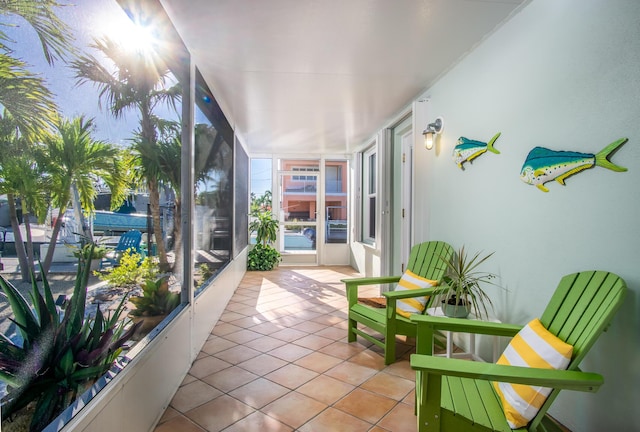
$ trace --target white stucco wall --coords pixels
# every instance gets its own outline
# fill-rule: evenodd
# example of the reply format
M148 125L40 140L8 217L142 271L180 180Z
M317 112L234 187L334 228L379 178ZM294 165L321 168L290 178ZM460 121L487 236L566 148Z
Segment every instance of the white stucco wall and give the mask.
M586 269L600 269L615 272L625 279L629 287L627 300L608 332L604 334L582 364L583 369L604 374L605 384L596 395L564 391L550 412L573 431L632 430L640 423L636 409L640 394L640 368L636 367L640 354L639 300L640 284L640 36L640 0L534 0L486 40L418 99L429 95L428 113L414 129L419 130L436 116L444 116L445 128L435 151L416 151L416 183L424 189L416 193L415 215L427 215L428 224L416 225L416 241L439 239L475 250L496 251L486 269L500 274L500 282L509 291L490 290L499 318L506 322L523 323L540 315L562 275ZM597 166L568 178L565 187L555 182L546 184L550 190L547 194L519 180L519 172L528 153L535 146L594 153L621 136L630 139L611 159L629 170L621 174ZM495 146L502 154L486 153L460 171L450 157L459 136L488 141L496 132L503 132Z

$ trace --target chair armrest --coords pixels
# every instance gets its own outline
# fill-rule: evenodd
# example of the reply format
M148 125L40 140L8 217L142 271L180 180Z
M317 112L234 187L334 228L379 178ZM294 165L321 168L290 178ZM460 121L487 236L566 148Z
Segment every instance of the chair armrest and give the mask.
M340 281L346 284L346 291L348 302L350 307L357 303L358 291L358 286L381 284L396 283L400 280L400 276L385 276L381 277L374 277L356 278L344 279Z
M476 362L466 360L437 357L427 355L413 354L410 361L411 366L414 370L426 372L430 374L453 376L491 381L496 381L563 389L588 392L596 392L604 381L601 375L594 373L571 370L544 369Z
M348 285L368 285L379 284L394 283L400 280L401 276L383 276L379 277L375 277L353 278L343 279L340 281Z
M512 337L522 329L523 325L517 325L461 318L438 317L427 315L412 315L411 320L416 322L418 326L418 335L421 328L429 328L440 331L450 331L466 333L476 333L490 335Z
M436 295L444 289L437 287L427 287L429 288L424 288L408 290L395 291L383 292L382 295L388 299L394 298L395 299L411 298L415 297Z

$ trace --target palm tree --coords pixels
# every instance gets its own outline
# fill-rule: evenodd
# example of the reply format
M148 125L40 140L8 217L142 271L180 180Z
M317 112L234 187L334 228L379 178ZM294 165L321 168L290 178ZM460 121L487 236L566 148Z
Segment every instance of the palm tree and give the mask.
M59 118L56 123L57 133L51 134L44 140L46 147L45 152L46 168L51 178L52 204L59 209L57 218L54 225L48 251L44 261L44 270L47 274L52 261L55 246L62 223L62 218L72 200L82 227L84 238L91 240L91 232L87 227L82 210L90 214L94 209L94 201L97 195L96 182L99 178L110 188L112 208L118 208L124 201L128 184L127 171L119 150L113 145L93 139L91 135L94 128L93 119L86 119L83 115L72 119Z
M173 272L182 273L181 260L177 258L180 256L182 243L181 216L181 164L177 161L181 161L182 141L181 143L180 125L176 122L169 122L160 126L161 133L158 142L158 160L160 167L162 183L173 190L175 199L173 213L173 229L172 236L175 260Z
M167 268L168 264L164 242L160 236L162 231L159 202L159 171L154 166L157 162L157 126L158 120L153 111L161 104L167 104L174 108L182 92L178 84L169 87L170 71L157 54L151 50L134 52L106 37L100 40L95 40L91 47L97 50L112 63L109 67L105 66L93 56L85 55L72 62L79 84L92 83L97 86L101 103L106 103L115 118L121 118L127 110L137 110L140 118L140 126L135 140L137 149L140 154L149 157L149 164L144 165L149 169L144 174L146 179L153 222L153 229L156 234L158 254L161 268Z
M49 125L53 123L56 110L52 95L45 85L44 80L29 71L26 64L13 56L13 51L6 44L10 39L1 29L0 24L0 103L13 117L23 135L39 134L47 129ZM45 58L49 64L53 64L57 60L64 59L68 53L72 51L71 45L72 37L67 25L54 15L54 8L64 5L52 0L14 0L0 2L0 15L16 15L22 17L37 32Z
M34 145L20 131L18 122L5 110L0 118L0 192L7 195L9 211L15 246L20 265L22 279L28 282L31 272L35 271L34 264L34 253L30 227L30 214L33 213L41 222L44 218L48 205L46 194L47 187L46 178L42 170L42 165L38 163L37 152ZM20 199L23 219L25 223L27 238L27 250L25 250L17 214L16 199Z

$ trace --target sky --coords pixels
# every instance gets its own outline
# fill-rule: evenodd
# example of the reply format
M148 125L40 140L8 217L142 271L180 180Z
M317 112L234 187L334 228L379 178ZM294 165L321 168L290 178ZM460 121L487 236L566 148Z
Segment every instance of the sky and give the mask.
M78 86L72 69L59 61L52 67L45 60L40 43L34 30L19 17L8 15L0 16L1 29L6 32L12 41L7 44L14 50L14 55L28 64L28 69L45 78L47 87L55 94L55 100L63 115L70 118L81 115L95 119L94 139L124 146L128 146L134 130L138 128L138 116L135 110L116 120L105 105L100 108L98 90L90 82ZM88 48L95 38L100 38L106 35L129 42L135 37L134 26L115 0L81 0L56 9L57 16L68 24L75 38L75 46L87 53L97 56L97 51ZM272 174L271 159L251 159L251 192L259 196L272 189ZM166 118L178 119L178 115L166 107L157 111L157 115ZM196 109L196 121L204 121L203 114Z
M55 94L55 99L63 116L70 117L82 115L95 118L96 129L93 138L121 145L128 145L133 132L138 126L137 112L132 111L122 118L116 119L109 113L108 107L104 106L100 109L98 93L95 87L88 83L78 86L74 77L74 72L62 62L56 62L54 66L49 66L44 57L40 43L34 30L19 17L4 14L0 19L1 23L6 24L2 28L14 42L7 43L14 51L14 55L28 64L28 69L44 77L48 88ZM75 37L75 46L96 57L97 51L87 48L94 38L108 35L113 38L126 40L132 38L133 24L115 0L81 0L56 9L57 16L69 25ZM168 109L163 109L158 112L161 117L177 119L177 115Z

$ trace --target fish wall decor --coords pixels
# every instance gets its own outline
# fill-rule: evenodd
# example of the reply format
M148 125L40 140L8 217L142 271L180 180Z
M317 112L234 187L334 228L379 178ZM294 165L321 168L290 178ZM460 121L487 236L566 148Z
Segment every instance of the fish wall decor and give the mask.
M609 157L622 145L629 140L625 137L613 142L596 154L567 151L558 151L552 150L542 147L535 147L529 153L525 161L520 174L521 179L528 184L533 185L545 192L550 191L544 184L553 180L563 185L566 178L579 172L593 167L598 166L618 172L624 172L628 169L610 162Z
M460 168L464 170L463 163L466 162L470 162L477 157L484 153L488 150L493 153L497 154L501 153L492 146L501 134L499 131L488 143L469 139L465 137L460 137L457 142L457 144L454 148L453 153L453 160L458 166Z

